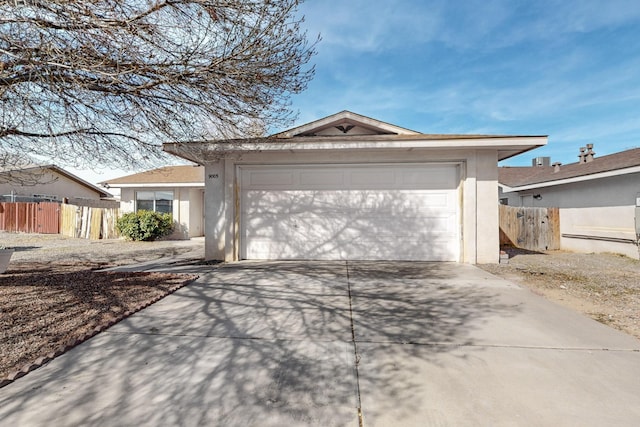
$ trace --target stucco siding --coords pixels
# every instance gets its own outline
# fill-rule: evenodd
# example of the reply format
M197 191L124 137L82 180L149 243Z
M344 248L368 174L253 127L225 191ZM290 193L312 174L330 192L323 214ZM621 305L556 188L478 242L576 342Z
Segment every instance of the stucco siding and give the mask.
M622 242L610 241L605 239L631 241L635 240L635 206L615 206L613 207L569 208L560 209L561 227L561 247L566 250L589 253L594 252L610 252L623 254L638 259L638 247L630 242Z
M172 239L187 239L191 237L198 237L203 235L202 208L202 189L187 188L145 187L138 188L134 187L126 187L121 189L121 195L120 208L122 213L134 212L136 209L136 191L173 191L174 195L172 213L174 220L175 228L173 233L168 237Z
M188 234L189 237L199 237L204 235L203 224L203 189L189 189L188 192L189 201L188 220L189 227Z
M640 191L640 174L632 174L554 186L519 192L519 196L530 196L536 194L542 196L539 200L528 198L527 202L534 206L544 207L577 208L615 206L628 206L635 205L636 196Z
M632 242L636 239L635 226L635 200L640 191L640 173L630 174L535 189L514 193L505 193L513 200L519 202L511 204L517 206L560 207L561 249L579 252L610 252L623 254L638 259L638 246ZM606 240L624 240L624 242Z
M233 257L232 253L226 254L225 250L233 251L233 228L229 229L225 228L226 211L232 208L225 202L224 169L224 161L220 161L215 163L205 165L205 189L206 193L205 204L205 229L206 233L205 246L205 258L219 260L232 261ZM233 223L228 226L233 227Z
M127 213L135 211L135 188L122 188L121 191L120 209L121 213Z
M498 178L498 172L495 166L497 163L497 153L494 151L479 151L477 158L477 196L476 209L478 213L477 235L476 239L477 243L477 263L497 263L499 260L499 221L498 196L496 191Z

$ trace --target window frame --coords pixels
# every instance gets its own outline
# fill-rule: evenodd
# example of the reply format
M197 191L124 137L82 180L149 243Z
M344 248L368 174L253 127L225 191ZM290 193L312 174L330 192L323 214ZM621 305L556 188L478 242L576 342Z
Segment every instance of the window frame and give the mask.
M173 207L175 194L174 190L143 190L135 190L135 211L148 210L160 213L168 213L173 214ZM152 204L148 207L140 208L140 202L142 201L146 204L150 202ZM141 199L140 196L141 193L150 198ZM166 197L170 195L170 199ZM161 210L157 210L160 206Z

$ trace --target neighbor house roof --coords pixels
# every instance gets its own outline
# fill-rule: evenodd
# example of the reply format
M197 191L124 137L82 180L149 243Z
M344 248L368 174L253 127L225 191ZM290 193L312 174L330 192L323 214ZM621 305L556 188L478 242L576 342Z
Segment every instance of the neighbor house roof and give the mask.
M114 196L103 189L86 181L54 164L36 165L38 164L30 164L20 168L5 167L0 170L0 174L27 173L38 170L49 170L81 185L97 193L100 198L110 198Z
M100 184L106 187L138 187L159 186L163 187L170 186L204 186L204 167L192 165L180 165L178 166L167 166L126 176L102 182Z
M640 172L640 148L636 148L604 156L596 157L591 162L578 162L559 166L559 170L551 166L511 167L499 167L499 184L513 188L526 187L536 188L534 187L553 185L576 179L585 180L626 173Z

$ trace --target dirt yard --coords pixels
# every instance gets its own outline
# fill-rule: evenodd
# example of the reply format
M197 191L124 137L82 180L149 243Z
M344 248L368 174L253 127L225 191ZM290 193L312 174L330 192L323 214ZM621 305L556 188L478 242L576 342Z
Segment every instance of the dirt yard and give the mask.
M67 238L56 235L15 234L0 232L0 245L15 248L9 268L0 278L0 386L6 384L134 312L154 302L193 280L195 276L144 272L134 273L100 272L95 270L111 266L148 261L180 255L185 259L202 259L204 242L196 241L125 242L116 240L100 241Z
M149 261L163 257L189 254L193 254L194 258L202 258L204 254L204 238L181 241L170 240L151 242L133 242L116 239L102 240L92 240L71 238L58 235L14 233L0 231L0 246L13 247L15 251L11 259L12 264L16 262L76 262L107 263L113 265L121 265Z
M0 277L0 387L116 321L164 296L193 279L187 276L153 273L107 273L95 271L100 268L155 260L160 258L180 256L185 260L202 260L204 253L204 242L197 239L190 241L130 242L117 240L93 241L50 235L15 234L0 232L0 246L15 247L9 270ZM640 338L640 261L609 254L600 255L557 252L538 253L509 249L509 264L479 266L487 271L523 285L553 301L583 313L601 322Z
M508 264L492 265L480 265L484 270L525 286L548 299L589 316L596 320L634 336L640 339L640 261L613 254L582 254L554 251L538 253L512 248L505 248L510 257Z

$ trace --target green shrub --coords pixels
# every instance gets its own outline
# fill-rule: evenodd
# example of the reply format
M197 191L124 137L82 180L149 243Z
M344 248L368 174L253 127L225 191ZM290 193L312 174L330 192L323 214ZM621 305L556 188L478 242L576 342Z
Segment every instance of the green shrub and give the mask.
M167 213L161 213L142 210L134 213L127 213L118 218L116 225L118 232L123 236L128 239L136 241L151 241L167 235L171 233L173 229L173 219L171 214Z

